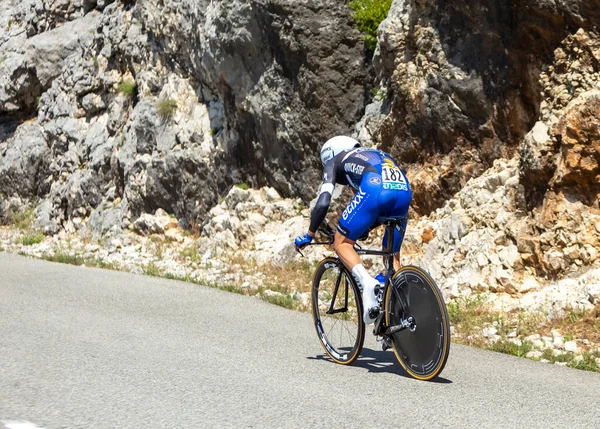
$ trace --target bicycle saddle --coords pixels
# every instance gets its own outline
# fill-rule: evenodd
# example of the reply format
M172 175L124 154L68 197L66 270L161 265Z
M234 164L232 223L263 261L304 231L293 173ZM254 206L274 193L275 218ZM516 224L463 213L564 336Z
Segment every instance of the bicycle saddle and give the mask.
M378 218L378 222L381 224L386 225L391 225L395 226L397 225L401 225L407 217L408 216L390 217L382 216Z

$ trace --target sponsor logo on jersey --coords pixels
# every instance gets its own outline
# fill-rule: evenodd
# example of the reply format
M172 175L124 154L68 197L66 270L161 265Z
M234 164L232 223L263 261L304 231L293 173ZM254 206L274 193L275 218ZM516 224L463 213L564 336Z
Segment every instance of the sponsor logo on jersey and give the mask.
M363 172L365 167L354 163L346 163L344 167L345 171L348 172L358 175L361 175Z
M399 168L395 165L394 161L387 157L384 157L383 160L382 166L394 169L395 169Z
M367 194L361 189L359 189L359 190L353 199L349 204L342 214L342 218L346 221L349 216L363 200L364 198Z
M393 182L383 183L383 188L387 190L399 190L408 191L408 187L405 183Z
M381 179L377 177L374 177L370 178L370 183L374 185L378 185L381 184Z
M368 157L359 153L353 155L355 156L355 157L363 160L368 162L369 161Z

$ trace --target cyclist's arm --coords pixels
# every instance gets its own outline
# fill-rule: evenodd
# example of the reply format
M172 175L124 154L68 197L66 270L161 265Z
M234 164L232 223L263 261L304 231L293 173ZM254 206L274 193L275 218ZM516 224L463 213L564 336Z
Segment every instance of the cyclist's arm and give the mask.
M315 206L312 211L310 224L308 232L312 237L325 218L330 204L335 184L335 163L333 158L326 164L323 175L323 182L320 188L320 192Z

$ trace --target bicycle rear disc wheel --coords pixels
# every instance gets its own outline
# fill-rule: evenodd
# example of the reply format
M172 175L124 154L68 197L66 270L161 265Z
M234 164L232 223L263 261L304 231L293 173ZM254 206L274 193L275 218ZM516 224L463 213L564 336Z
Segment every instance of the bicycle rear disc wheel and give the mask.
M386 292L385 303L386 326L391 327L399 325L404 321L411 321L411 326L391 335L394 353L402 367L413 377L420 380L429 380L440 374L446 364L450 347L450 329L447 309L440 290L428 274L420 268L412 266L403 266L394 276Z
M362 302L360 292L354 279L340 261L330 257L323 260L317 267L313 281L312 298L312 310L315 327L322 346L328 356L337 363L347 365L355 361L359 355L364 342L365 332L365 326L362 319Z

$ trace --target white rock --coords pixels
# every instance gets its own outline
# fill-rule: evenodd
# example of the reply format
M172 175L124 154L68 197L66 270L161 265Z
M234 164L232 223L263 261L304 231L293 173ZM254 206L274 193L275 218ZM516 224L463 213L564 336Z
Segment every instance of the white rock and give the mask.
M570 352L577 352L579 349L577 345L576 341L568 341L564 343L564 347L565 351Z
M285 296L284 294L280 292L274 291L268 289L264 291L263 290L262 295L269 297L281 297Z
M550 137L549 134L549 127L544 122L539 121L538 120L531 131L531 135L536 143L542 144L548 141Z
M264 197L268 202L272 202L280 200L281 198L277 191L273 188L269 187L265 187L261 189L261 191Z
M535 351L531 351L526 354L526 357L530 359L540 359L543 354L542 352L538 350L533 350Z
M556 338L555 336L553 343L552 342L553 347L557 348L561 348L564 347L564 341L563 337L559 336L557 336Z
M484 328L482 332L482 336L486 338L491 338L497 334L497 329L494 327L486 327L488 328Z
M600 303L600 283L595 283L597 284L591 284L586 286L584 290L587 295L588 299L592 304L596 304Z
M526 293L533 290L537 290L539 288L539 284L535 277L527 275L528 276L525 276L521 282L515 282L515 285L514 285L518 292L522 293Z
M476 257L477 262L480 268L481 267L486 266L488 263L489 262L487 257L482 253L478 253Z

